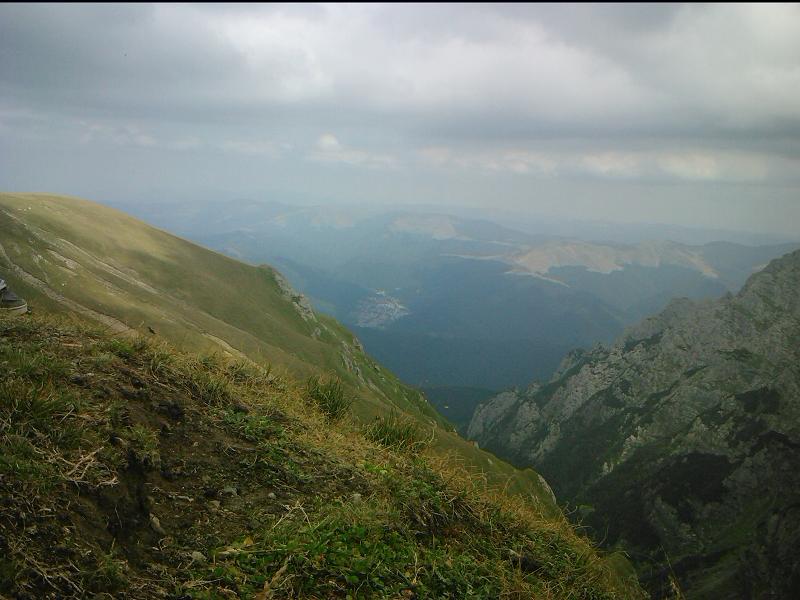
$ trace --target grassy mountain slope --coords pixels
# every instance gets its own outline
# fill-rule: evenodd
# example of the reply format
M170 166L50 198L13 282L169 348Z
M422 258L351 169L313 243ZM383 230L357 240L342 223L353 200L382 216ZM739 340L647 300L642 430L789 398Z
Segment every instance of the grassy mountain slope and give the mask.
M455 452L467 464L483 470L492 481L550 504L551 495L545 483L531 470L519 471L457 437L420 393L403 385L392 374L367 356L355 337L334 320L314 313L301 296L294 293L271 267L244 264L152 227L117 210L76 198L38 194L0 193L0 268L15 290L26 297L34 310L43 309L77 315L102 323L112 331L126 335L141 333L162 338L183 350L243 357L284 370L301 379L313 374L333 374L342 379L348 392L358 397L353 411L365 420L398 409L429 430L439 450Z
M152 338L115 336L75 320L34 315L0 318L0 595L26 599L47 597L182 598L461 598L624 599L640 597L638 589L571 528L562 516L487 488L485 481L442 459L391 417L367 426L331 418L330 403L318 401L309 388L246 361L181 354Z

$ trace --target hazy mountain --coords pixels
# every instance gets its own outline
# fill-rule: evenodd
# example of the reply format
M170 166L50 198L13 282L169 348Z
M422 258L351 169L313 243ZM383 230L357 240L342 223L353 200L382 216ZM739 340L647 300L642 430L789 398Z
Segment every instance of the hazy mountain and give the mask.
M152 227L121 212L81 199L47 195L2 193L0 197L0 268L9 285L27 299L33 310L47 310L91 320L121 334L139 333L164 339L183 350L251 359L284 370L302 380L311 375L337 375L348 393L355 395L354 413L365 419L395 411L412 419L434 435L437 447L458 452L468 462L504 482L511 476L514 485L548 499L550 494L533 471L520 472L478 450L453 433L420 392L402 384L391 372L367 355L354 335L334 319L314 312L304 297L293 290L273 267L247 265Z
M571 353L547 385L533 384L526 392L504 392L477 409L469 427L469 436L519 465L534 465L551 481L559 498L581 508L581 516L609 546L625 546L639 563L643 577L656 592L671 569L676 573L691 598L794 598L800 593L800 572L793 548L800 546L800 477L796 468L800 457L800 302L800 250L775 260L750 278L738 294L711 301L674 300L663 312L629 329L613 346Z
M171 211L168 205L138 208L142 215L215 249L253 263L268 262L279 267L295 287L307 295L315 306L353 327L368 350L412 385L469 386L498 389L526 385L532 376L549 377L568 348L612 341L629 324L664 307L674 295L696 298L719 297L727 291L736 291L754 271L794 246L753 247L727 243L693 246L666 241L643 241L627 244L558 237L554 233L568 230L544 222L532 235L482 219L420 211L388 211L379 207L298 207L242 201L237 203L185 205ZM644 228L655 236L672 231Z

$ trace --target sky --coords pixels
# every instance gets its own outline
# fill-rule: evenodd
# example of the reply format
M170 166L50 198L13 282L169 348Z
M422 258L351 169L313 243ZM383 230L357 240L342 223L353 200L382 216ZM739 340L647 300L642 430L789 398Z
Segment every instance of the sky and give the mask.
M60 192L118 204L250 199L305 204L425 205L573 219L660 223L800 235L800 5L546 5L451 4L359 5L27 5L1 4L0 9L0 190Z

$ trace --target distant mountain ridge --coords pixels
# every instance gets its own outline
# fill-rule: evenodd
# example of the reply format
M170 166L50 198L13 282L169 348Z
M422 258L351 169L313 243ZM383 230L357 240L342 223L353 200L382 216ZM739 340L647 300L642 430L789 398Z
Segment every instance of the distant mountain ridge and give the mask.
M477 408L467 432L471 439L520 465L533 465L549 479L559 499L581 507L583 518L610 545L620 544L628 548L656 593L668 569L676 571L690 598L795 598L800 594L800 570L793 549L800 546L800 335L800 250L775 260L750 278L740 292L714 301L674 300L658 315L629 328L613 346L570 353L547 384L535 384L523 392L505 392Z
M719 276L702 255L702 247L696 249L692 247L671 242L652 242L633 245L618 245L591 243L576 240L566 241L549 242L512 256L510 261L520 268L533 273L548 274L553 268L571 266L584 267L588 270L601 273L607 273L624 269L628 265L655 267L663 265L675 265L698 271L706 277L715 278Z
M332 315L355 330L369 352L411 385L500 389L526 385L532 377L549 378L568 349L610 342L628 325L663 308L674 295L709 299L737 289L758 268L798 245L747 246L725 242L695 245L650 240L629 244L556 235L560 233L596 233L603 240L610 230L599 227L584 231L541 224L532 234L483 218L464 218L437 210L391 210L385 207L295 206L251 201L204 204L131 208L149 220L243 261L276 265L317 309ZM674 232L649 228L653 235Z

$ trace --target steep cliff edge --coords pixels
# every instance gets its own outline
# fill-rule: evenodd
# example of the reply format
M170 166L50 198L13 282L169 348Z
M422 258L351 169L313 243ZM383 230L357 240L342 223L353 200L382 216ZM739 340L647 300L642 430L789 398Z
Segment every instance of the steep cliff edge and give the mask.
M612 347L570 353L547 385L534 384L523 393L505 392L478 408L469 427L469 436L519 465L535 466L551 484L559 500L578 506L583 519L608 546L624 545L640 566L641 577L659 594L668 571L673 570L691 598L750 597L788 598L800 595L800 568L794 550L800 546L800 340L800 251L772 261L764 270L752 276L737 295L702 303L676 299L662 313L628 330Z

